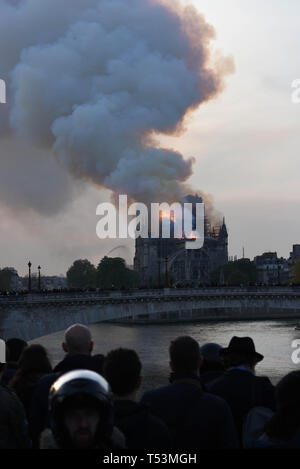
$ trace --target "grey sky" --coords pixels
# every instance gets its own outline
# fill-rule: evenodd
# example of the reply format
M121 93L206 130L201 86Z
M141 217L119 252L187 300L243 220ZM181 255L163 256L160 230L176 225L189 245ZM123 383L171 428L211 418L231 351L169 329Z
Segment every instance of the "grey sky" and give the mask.
M161 143L182 153L186 159L195 157L193 176L188 181L195 188L213 195L216 208L225 215L229 233L229 254L241 256L244 245L246 256L252 257L267 250L277 251L279 255L288 256L293 244L300 243L299 193L300 153L300 106L291 103L291 82L300 77L299 40L299 24L300 5L298 1L259 0L193 0L193 4L206 15L206 20L215 27L217 35L216 47L224 54L234 56L235 73L227 78L224 92L189 116L186 122L186 131L179 137L160 136ZM65 273L75 258L87 258L96 264L113 246L124 245L124 240L102 241L96 237L96 205L110 198L109 191L96 189L90 182L74 180L45 150L33 149L20 144L6 132L0 143L1 168L0 173L0 267L15 266L21 274L25 273L28 259L33 263L33 271L40 263L44 274ZM127 256L129 261L133 254L133 242L129 240ZM16 194L18 187L25 187L24 196L20 199ZM6 124L0 104L0 122ZM56 213L62 199L61 210Z

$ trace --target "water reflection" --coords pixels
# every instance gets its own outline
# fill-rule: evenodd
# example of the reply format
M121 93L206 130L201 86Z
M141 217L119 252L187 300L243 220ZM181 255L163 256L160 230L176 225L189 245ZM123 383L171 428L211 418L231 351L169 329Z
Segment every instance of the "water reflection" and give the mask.
M117 347L133 348L138 352L143 364L144 381L142 390L168 383L169 368L168 347L171 340L181 335L191 335L202 345L207 342L215 342L226 347L233 335L242 336L251 336L255 342L256 350L264 355L264 359L257 367L257 375L268 375L274 384L283 376L289 372L298 368L291 360L293 350L291 346L293 340L300 338L300 331L295 331L296 320L287 320L286 321L226 322L216 322L193 324L179 324L136 326L129 326L99 323L90 326L94 342L94 353L105 353ZM54 365L65 356L61 348L64 333L60 332L31 341L31 343L42 343L48 350Z

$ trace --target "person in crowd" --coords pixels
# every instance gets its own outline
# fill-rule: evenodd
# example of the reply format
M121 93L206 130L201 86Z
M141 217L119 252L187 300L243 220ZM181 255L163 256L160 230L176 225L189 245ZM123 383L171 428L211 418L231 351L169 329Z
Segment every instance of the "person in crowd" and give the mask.
M40 378L45 375L51 373L52 369L50 361L48 357L46 349L41 345L37 344L33 344L24 349L19 360L17 370L9 385L15 392L24 406L27 416L28 416L33 393Z
M233 337L230 342L228 347L221 350L220 354L224 361L226 369L225 373L219 378L211 382L206 386L209 392L225 399L229 405L233 415L240 439L242 439L243 424L247 415L252 408L258 406L266 407L272 410L275 408L274 386L267 377L259 377L255 375L255 368L257 364L263 360L264 356L256 352L254 343L252 339L248 337Z
M292 371L280 380L275 389L276 409L275 413L267 421L264 426L264 434L253 444L253 448L271 448L294 449L300 449L300 404L299 400L300 390L300 371Z
M148 405L151 411L167 424L173 440L173 446L175 450L188 449L209 449L236 448L238 444L237 437L232 415L229 406L223 399L205 392L201 385L199 372L202 362L199 343L188 335L172 341L169 348L171 375L170 380L171 384L145 393L141 402Z
M98 354L97 360L92 356L93 342L90 330L87 326L80 324L74 324L67 329L65 333L65 339L62 345L62 349L66 354L64 359L54 367L54 372L64 372L73 370L75 368L90 369L97 372L102 371L102 364Z
M36 446L40 432L49 425L48 404L48 397L51 386L58 376L69 371L77 369L87 369L102 374L103 368L102 360L98 357L92 357L93 343L90 331L85 325L79 324L74 324L65 331L65 338L62 347L67 356L54 368L53 373L41 378L34 393L31 403L29 414L29 423L34 447Z
M41 436L40 449L102 449L107 450L120 449L124 448L125 437L114 427L113 418L113 404L111 392L107 382L101 375L89 370L76 370L64 374L55 381L51 387L49 396L50 410L50 429L45 430Z
M18 362L23 351L27 346L27 342L21 339L17 338L11 338L6 341L6 361L7 361L5 369L1 378L1 384L6 385L10 382L16 372L18 366Z
M14 392L6 386L0 385L0 449L27 449L31 447L31 443L28 432L28 424L23 406Z
M203 362L201 368L201 375L200 373L201 382L204 386L208 383L218 378L223 375L224 371L224 364L219 354L219 353L222 348L219 344L213 343L205 343L200 349L201 354L203 358Z
M111 387L114 397L115 424L122 432L126 438L126 447L130 449L152 449L154 450L167 449L171 447L171 438L167 426L160 420L151 414L148 407L137 403L137 394L142 382L141 372L142 366L137 353L133 350L119 348L109 353L106 358L104 364L104 374Z

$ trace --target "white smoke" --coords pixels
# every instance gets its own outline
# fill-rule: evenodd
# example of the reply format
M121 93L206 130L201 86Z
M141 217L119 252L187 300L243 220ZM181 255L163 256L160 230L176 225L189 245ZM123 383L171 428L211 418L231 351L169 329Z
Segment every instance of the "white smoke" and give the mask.
M7 132L7 118L12 129L21 138L25 138L38 148L48 149L76 178L87 179L116 193L124 193L140 201L149 201L179 199L185 191L185 183L192 172L193 159L185 160L181 154L172 150L160 148L154 134L165 133L171 134L181 131L185 114L213 97L223 88L223 78L232 68L232 62L219 56L214 60L209 50L215 31L193 7L182 8L175 0L170 4L156 0L31 0L10 1L0 0L0 50L2 78L8 80L11 105L7 116L0 115L3 133Z

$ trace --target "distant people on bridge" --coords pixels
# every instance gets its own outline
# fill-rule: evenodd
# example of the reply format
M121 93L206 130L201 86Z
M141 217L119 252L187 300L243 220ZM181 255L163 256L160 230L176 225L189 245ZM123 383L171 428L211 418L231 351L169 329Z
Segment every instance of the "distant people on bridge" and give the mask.
M233 418L228 404L221 398L204 392L200 381L199 370L202 363L202 359L198 342L189 336L178 338L171 342L169 349L171 373L170 380L171 384L158 389L146 392L143 397L141 402L149 406L153 413L167 424L173 440L174 449L178 450L185 449L209 449L236 448L238 444Z
M17 338L11 338L6 341L6 360L7 362L1 380L1 384L6 385L9 383L15 374L18 367L18 362L23 351L27 346L27 342L21 339Z
M252 339L248 337L233 337L230 342L228 347L221 350L220 354L224 361L226 370L223 376L209 383L207 387L209 392L214 394L226 400L230 407L234 418L240 439L242 441L243 424L248 413L253 407L260 406L275 409L274 387L268 377L259 377L255 376L255 366L265 358L261 354L256 352L254 343Z
M171 448L171 437L166 424L156 417L151 414L147 406L137 403L137 393L140 387L142 381L141 372L142 366L139 358L137 354L134 350L124 349L120 348L109 353L106 358L104 364L104 374L110 385L114 396L114 418L115 424L122 432L126 439L126 448L131 449L166 450Z
M50 388L53 383L61 374L78 369L87 369L102 374L103 364L101 358L92 356L93 344L91 333L87 326L80 324L75 324L66 329L64 341L62 344L62 349L66 354L64 359L56 365L52 373L42 378L39 382L32 399L30 410L30 428L33 438L35 447L37 446L40 433L44 429L49 425L48 406L48 396Z
M225 370L224 365L219 353L222 348L221 345L214 343L207 343L200 347L200 350L203 360L201 367L200 374L201 383L205 386L210 382L222 376Z
M41 345L37 344L33 344L24 349L18 362L18 367L16 372L9 384L9 387L12 388L19 398L25 409L28 418L32 397L38 382L42 377L52 372L52 368L46 349Z
M125 439L119 430L114 427L113 408L112 395L110 391L109 386L105 379L98 374L88 370L77 370L67 373L60 377L51 388L49 397L50 405L50 430L46 430L42 433L40 449L77 449L84 450L91 449L114 450L125 448Z

